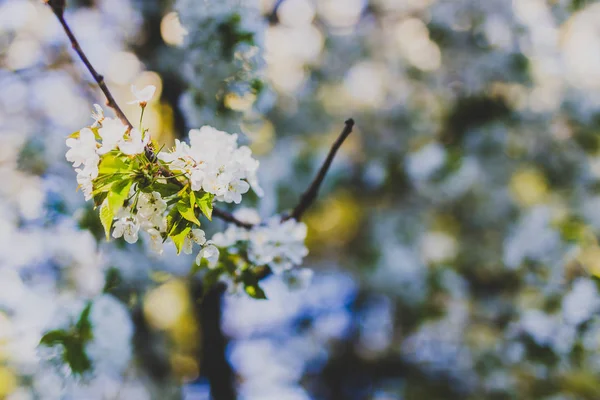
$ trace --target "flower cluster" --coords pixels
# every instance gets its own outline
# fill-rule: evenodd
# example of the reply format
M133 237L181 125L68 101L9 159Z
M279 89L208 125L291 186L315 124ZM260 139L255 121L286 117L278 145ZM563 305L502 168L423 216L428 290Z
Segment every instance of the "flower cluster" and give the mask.
M255 211L243 209L235 213L240 219L252 225L251 229L231 225L225 232L215 234L209 241L201 227L200 217L212 219L213 201L239 204L251 187L258 196L263 196L257 178L258 161L253 158L250 148L238 145L237 135L223 132L209 126L191 130L188 143L177 140L173 150L155 153L147 131L126 126L120 120L105 117L102 108L96 105L94 124L72 135L67 141L69 149L66 156L76 169L79 183L88 199L93 199L100 212L100 217L107 237L122 238L129 243L138 242L141 232L145 233L151 249L161 255L166 242L173 242L178 253L193 254L195 245L201 246L196 258L197 267L205 266L219 279L229 280L234 287L241 284L252 297L263 297L255 272L256 267L265 267L288 280L306 280L306 274L291 270L300 264L308 252L304 244L307 231L305 225L294 220L275 216L262 223ZM137 102L143 111L154 92L154 86L138 90L132 87Z
M163 152L158 155L161 160L170 163L169 167L172 171L185 174L191 185L191 189L195 191L202 190L215 196L215 200L239 204L243 194L247 192L251 186L258 195L262 196L262 191L258 184L256 173L259 165L258 161L252 158L251 150L247 146L237 147L237 135L232 135L207 126L200 129L194 129L189 132L190 144L177 141L174 152Z
M308 251L304 244L307 232L306 224L291 219L283 220L281 216L273 216L263 224L258 223L260 219L254 210L242 209L234 214L241 220L254 224L254 228L250 230L231 225L222 233L218 233L213 236L213 241L216 246L223 248L230 248L230 252L244 248L247 252L248 260L258 266L268 266L274 273L279 274L290 270L301 263Z
M77 176L77 181L85 195L86 200L92 199L93 186L92 181L98 177L100 157L112 151L117 150L126 155L132 156L143 153L148 141L148 136L134 128L130 130L119 120L115 118L106 118L101 107L95 104L96 111L93 115L95 122L90 128L85 128L69 137L66 142L69 149L66 154L67 160L73 163ZM101 144L96 140L101 138Z
M66 157L73 165L77 173L77 180L87 200L92 199L100 209L101 220L108 238L112 227L112 238L122 238L129 243L138 242L140 231L147 233L151 249L160 254L165 243L169 240L175 244L178 252L192 254L194 244L200 245L199 259L206 258L211 266L216 265L220 252L211 242L206 240L199 217L203 215L211 220L213 201L240 203L243 195L252 187L258 195L263 195L256 176L259 164L247 146L238 146L237 135L220 131L208 126L190 132L190 144L178 141L173 151L160 152L155 159L150 159L146 150L154 151L147 131L126 126L118 119L105 117L102 108L96 104L96 112L92 115L95 121L93 125L73 134L67 140L68 151ZM136 98L133 102L139 104L143 111L156 90L152 85L141 90L131 87Z
M235 217L242 221L253 225L253 229L245 229L232 224L223 232L216 233L212 238L212 242L223 254L227 254L226 261L215 267L222 270L221 279L227 281L235 293L241 284L251 297L262 297L262 292L254 280L252 274L247 274L259 268L265 267L291 284L303 286L309 281L311 275L309 270L293 268L301 264L308 251L304 244L307 232L307 228L305 224L292 219L284 219L280 216L274 216L261 223L260 218L255 210L243 208L235 212Z

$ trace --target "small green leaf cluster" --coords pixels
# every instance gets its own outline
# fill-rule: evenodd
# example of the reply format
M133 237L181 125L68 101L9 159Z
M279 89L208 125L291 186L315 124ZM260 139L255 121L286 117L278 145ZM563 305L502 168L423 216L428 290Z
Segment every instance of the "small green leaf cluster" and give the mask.
M60 361L69 365L73 374L80 376L88 372L92 369L92 363L85 351L85 345L93 339L93 335L92 326L89 319L92 302L88 302L80 315L76 324L68 329L58 329L49 331L40 339L40 346L52 348L58 346L62 347Z

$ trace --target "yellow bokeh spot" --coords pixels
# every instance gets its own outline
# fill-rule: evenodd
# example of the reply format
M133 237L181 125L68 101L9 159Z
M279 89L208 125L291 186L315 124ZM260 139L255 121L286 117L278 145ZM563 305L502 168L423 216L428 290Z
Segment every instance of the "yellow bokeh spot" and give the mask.
M149 276L151 280L157 283L163 283L167 282L173 278L173 276L167 272L163 271L153 271L149 273Z
M235 93L228 93L225 97L224 102L226 107L233 110L238 111L249 111L252 107L256 99L256 95L249 93L244 94L246 95L241 96Z
M528 168L518 171L513 175L510 181L510 189L513 199L522 206L529 206L541 203L546 200L548 193L548 187L547 182L543 174L534 168Z
M309 248L314 249L318 251L318 247L329 246L341 246L349 242L356 235L360 222L361 209L352 196L347 193L342 193L322 201L320 206L310 211L305 218L309 231L307 238L307 244Z
M190 306L190 302L186 285L182 282L178 280L171 280L162 285L149 291L146 295L144 301L144 313L148 321L153 327L164 330L172 328L179 321L183 314L189 310Z
M166 44L173 46L180 46L183 44L185 37L188 32L181 24L178 13L176 12L170 12L165 15L161 21L160 29L162 37Z
M173 370L176 376L183 382L189 382L195 380L199 375L199 367L198 363L195 358L189 355L175 353L170 356L170 362Z
M188 308L187 312L183 313L178 320L176 324L172 326L169 332L171 338L176 344L178 349L187 352L195 352L198 347L199 338L198 325L191 309Z
M600 247L597 242L595 234L591 230L587 230L583 233L583 237L580 243L580 248L579 253L576 258L577 260L587 271L595 276L600 277Z
M0 367L0 398L4 398L13 392L17 386L17 379L14 373L9 369L5 367Z
M275 129L271 122L262 118L252 120L247 120L242 124L243 130L248 136L251 142L249 145L255 155L263 155L267 154L272 150L274 145Z

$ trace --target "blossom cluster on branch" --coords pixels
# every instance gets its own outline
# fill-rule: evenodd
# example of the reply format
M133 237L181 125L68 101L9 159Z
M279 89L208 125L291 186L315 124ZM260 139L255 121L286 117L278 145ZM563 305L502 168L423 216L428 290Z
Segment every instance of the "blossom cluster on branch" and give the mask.
M138 91L134 86L132 90L142 111L139 128L130 128L118 119L105 117L101 106L95 105L94 124L71 135L66 141L68 148L66 159L73 163L79 184L87 200L93 199L99 213L107 237L122 238L129 243L137 242L142 231L156 253L161 254L166 243L172 242L179 253L192 254L195 244L200 247L196 259L196 266L212 269L214 278L228 280L234 287L241 283L251 296L263 299L264 295L252 270L257 267L268 267L275 273L289 272L295 265L299 265L308 252L304 245L306 226L301 222L276 216L261 225L259 215L245 213L245 220L252 228L232 226L207 241L200 218L212 219L213 202L240 203L243 195L251 188L261 197L262 193L256 175L259 164L247 146L238 146L237 135L223 132L209 126L191 130L189 144L178 140L173 151L147 152L158 145L150 143L148 131L143 128L143 111L156 89L150 86Z
M243 292L256 299L267 298L258 282L272 272L291 286L304 286L313 274L309 270L296 268L308 253L304 243L308 229L300 220L303 212L313 201L337 150L352 130L354 122L349 119L312 184L289 216L276 215L262 222L254 210L241 209L232 214L214 207L214 202L241 204L242 196L252 189L259 198L264 194L257 180L258 163L249 147L238 145L238 136L207 125L189 131L189 143L177 140L173 149L165 150L152 140L148 129L144 128L144 111L157 90L153 85L140 90L132 86L135 99L129 103L139 105L141 112L138 126L134 127L120 108L104 81L84 52L64 17L64 1L46 1L65 31L73 48L105 95L107 106L115 112L116 118L107 117L100 105L94 105L93 123L71 134L66 140L66 157L76 171L78 184L86 199L93 201L108 240L111 236L131 244L144 240L156 254L162 254L166 246L174 246L177 253L197 254L189 275L201 274L203 294L209 292L214 282L225 282L232 292ZM189 103L202 108L200 121L190 120L193 125L210 122L223 129L240 125L227 103L228 95L258 94L262 88L262 80L258 79L260 67L259 29L248 25L249 21L261 21L259 15L241 10L257 10L238 0L230 4L210 3L193 17L202 21L200 30L189 34L188 45L202 50L201 60L190 51L191 75L197 74L204 79L189 79L201 86L192 88L193 100ZM113 298L100 297L87 302L42 337L40 345L46 358L58 364L68 376L86 376L103 368L103 355L111 355L107 340L131 342L131 330L123 328L114 335L103 333L105 324L96 314L109 316ZM211 222L213 215L231 223L227 229L208 238L202 226L206 219ZM120 376L130 357L126 351L113 358L124 361L111 369ZM205 73L207 66L218 75L212 78ZM114 307L117 321L120 307ZM204 56L207 49L213 58Z

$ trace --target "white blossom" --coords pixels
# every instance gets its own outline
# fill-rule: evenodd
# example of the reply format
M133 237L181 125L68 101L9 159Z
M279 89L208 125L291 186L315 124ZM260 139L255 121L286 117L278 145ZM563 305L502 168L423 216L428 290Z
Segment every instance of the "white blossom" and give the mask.
M156 215L162 215L167 208L167 204L162 198L161 194L157 192L150 193L144 193L140 194L137 204L137 215L145 219L150 220Z
M149 140L149 135L143 135L137 128L133 128L125 138L121 140L118 144L119 150L125 154L130 155L134 155L143 153L147 144Z
M92 112L92 117L94 120L92 127L96 127L100 126L105 118L104 112L100 105L96 104L94 104L95 112Z
M90 200L93 196L92 197L93 189L93 180L92 176L86 173L81 169L76 169L77 175L76 179L79 187L82 191L84 193L84 197L86 201Z
M150 246L151 250L159 255L163 253L164 249L164 242L160 231L154 228L149 229L145 231L149 234L150 240Z
M218 248L214 244L210 243L203 247L199 253L196 259L196 263L200 265L202 258L207 259L209 268L213 268L217 265L220 253Z
M223 200L229 203L233 202L238 205L242 199L242 195L249 191L250 186L248 183L242 180L234 180L229 183L226 191L223 195Z
M134 95L136 99L127 104L138 104L142 107L145 107L149 101L153 98L156 90L156 87L152 85L149 85L140 90L137 89L135 85L131 85L131 91Z
M66 145L70 148L66 154L66 158L68 161L73 163L73 167L78 167L83 164L85 165L89 164L91 160L97 160L98 156L96 152L97 148L97 143L93 132L88 128L84 128L79 133L79 138L70 138L66 140Z
M102 140L102 144L98 152L100 155L105 154L112 150L116 148L123 139L123 137L127 130L127 126L123 125L123 124L119 119L113 118L105 118L102 123L102 126L99 128L98 132Z
M138 233L140 228L140 224L134 216L128 216L118 219L114 224L114 229L112 235L114 238L118 238L123 237L128 243L132 244L138 241Z
M231 225L223 232L216 233L212 238L212 242L217 246L228 249L229 253L236 253L236 244L248 241L248 259L256 265L267 265L277 274L290 270L295 266L300 265L304 257L308 254L308 250L304 244L307 232L306 224L290 219L283 221L280 216L274 216L264 224L260 224L260 219L255 211L248 209L241 209L234 215L242 221L255 224L251 230Z
M206 242L205 233L203 230L195 228L196 229L191 229L187 236L185 237L184 242L182 247L182 251L186 254L192 254L193 250L193 244L195 243L199 245L204 245Z
M276 274L292 268L293 266L301 264L302 260L309 253L304 244L307 232L306 224L290 219L282 222L280 216L275 216L268 220L266 225L262 226L258 226L253 229L250 236L250 246L249 255L250 259L258 265L268 265Z
M258 161L252 158L250 149L245 146L237 147L237 135L224 132L208 126L204 126L199 129L190 130L190 144L178 141L173 151L159 153L159 158L163 161L169 163L169 167L172 171L185 174L189 180L192 190L196 191L202 190L215 196L215 200L239 204L244 194L252 187L258 194L262 194L256 178L256 171L259 165Z

